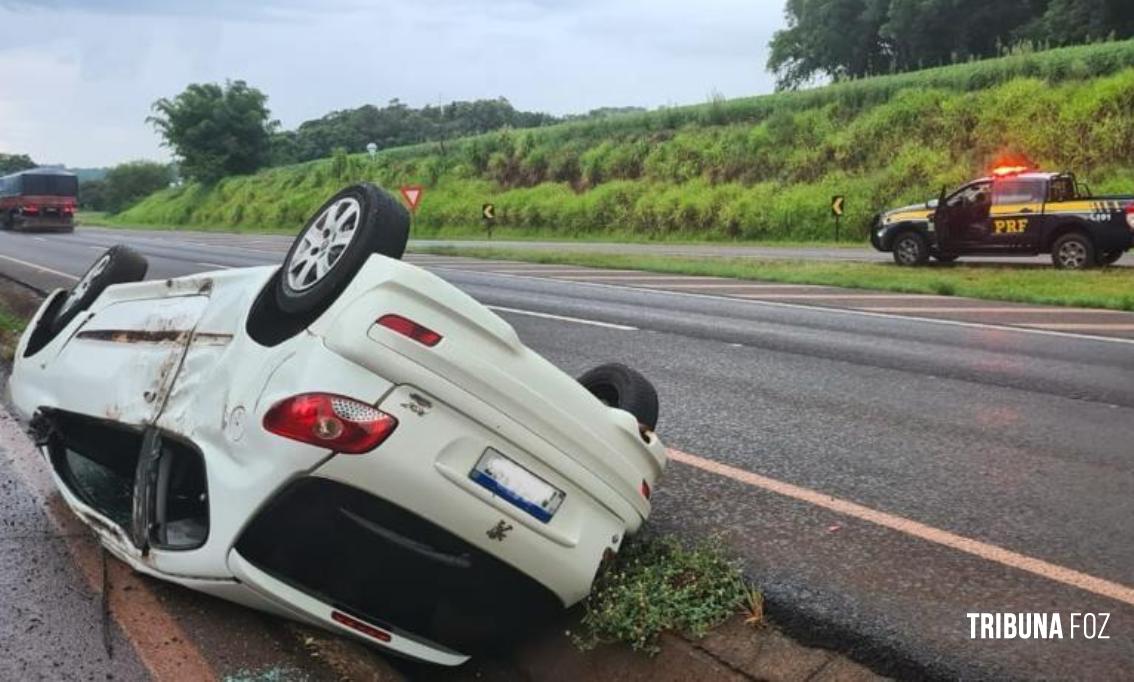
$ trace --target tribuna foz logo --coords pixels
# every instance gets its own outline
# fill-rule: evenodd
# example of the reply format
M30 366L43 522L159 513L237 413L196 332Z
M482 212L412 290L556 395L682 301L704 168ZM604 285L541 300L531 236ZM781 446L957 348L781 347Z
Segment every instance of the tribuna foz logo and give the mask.
M1020 639L1024 640L1043 639L1109 639L1106 629L1110 617L1109 613L1084 613L1074 612L1064 616L1059 613L967 613L970 639Z

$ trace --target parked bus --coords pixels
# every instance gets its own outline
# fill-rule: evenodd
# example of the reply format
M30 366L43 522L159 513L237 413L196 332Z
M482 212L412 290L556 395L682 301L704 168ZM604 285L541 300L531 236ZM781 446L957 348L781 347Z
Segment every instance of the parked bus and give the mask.
M14 230L46 230L73 231L78 189L77 175L57 169L41 168L23 171L0 177L0 228Z

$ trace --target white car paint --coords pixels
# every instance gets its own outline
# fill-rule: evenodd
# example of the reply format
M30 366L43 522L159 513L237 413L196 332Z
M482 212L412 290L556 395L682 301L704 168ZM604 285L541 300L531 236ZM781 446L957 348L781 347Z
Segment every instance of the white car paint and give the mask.
M570 377L524 346L507 322L438 277L403 262L373 254L330 308L305 330L274 347L263 347L244 329L250 307L276 271L271 267L224 270L189 277L112 286L35 355L24 357L30 335L61 290L48 297L21 340L9 385L13 402L25 419L44 409L58 409L141 428L150 426L197 446L206 462L210 530L203 546L192 550L136 549L127 531L85 504L55 475L64 499L115 555L139 571L243 604L323 626L409 656L452 666L465 660L463 653L397 634L384 645L330 619L331 606L282 583L251 564L234 549L235 540L255 513L286 483L305 475L345 482L415 513L525 573L570 605L586 596L605 549L617 550L626 534L637 530L651 510L640 483L654 487L666 464L665 448L652 432L643 437L633 415L605 406ZM360 456L341 455L269 433L261 426L265 411L279 400L315 390L364 400L399 419L398 428L377 450ZM549 523L543 523L469 480L469 471L490 446L566 493L565 501ZM432 349L374 323L387 312L402 315L443 335L443 341ZM515 528L504 541L493 540L485 532L503 518Z

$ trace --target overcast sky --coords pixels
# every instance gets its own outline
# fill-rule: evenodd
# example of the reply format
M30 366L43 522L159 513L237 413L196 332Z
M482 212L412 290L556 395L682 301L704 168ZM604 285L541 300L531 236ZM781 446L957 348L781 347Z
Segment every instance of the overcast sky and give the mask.
M188 83L243 79L268 94L271 111L287 129L331 111L398 98L412 105L505 96L518 108L559 114L581 112L603 106L655 106L704 102L713 91L732 97L772 91L773 80L764 70L768 39L783 23L782 0L429 0L369 3L363 0L163 0L0 0L0 152L29 154L39 163L64 163L72 167L103 166L137 158L168 159L157 135L144 120L154 99L178 94Z

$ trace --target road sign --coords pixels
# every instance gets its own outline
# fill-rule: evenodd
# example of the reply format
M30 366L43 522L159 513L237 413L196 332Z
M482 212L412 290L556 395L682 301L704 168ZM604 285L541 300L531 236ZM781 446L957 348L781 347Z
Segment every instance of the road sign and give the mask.
M408 185L400 187L400 191L411 211L416 211L419 205L424 192L423 187L419 185Z
M494 204L487 203L482 205L482 218L487 221L495 220L495 209Z
M840 217L844 215L844 209L845 197L842 195L837 195L832 198L831 208L832 214L836 217Z

